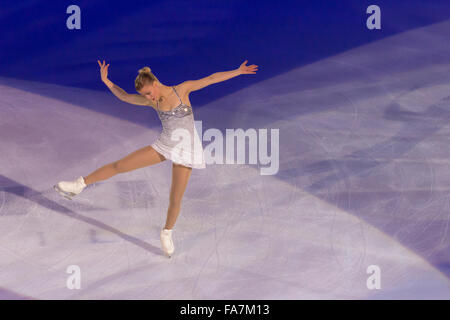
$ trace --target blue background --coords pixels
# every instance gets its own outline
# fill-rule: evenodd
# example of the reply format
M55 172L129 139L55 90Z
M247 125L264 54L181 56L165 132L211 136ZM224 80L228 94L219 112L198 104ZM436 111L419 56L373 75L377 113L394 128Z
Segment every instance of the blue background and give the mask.
M241 77L211 86L205 93L192 95L191 100L197 107L243 87L337 53L404 31L448 19L450 15L450 1L364 1L360 0L332 1L253 1L237 0L215 1L196 0L190 1L34 1L2 1L0 8L0 26L2 33L0 40L0 76L108 91L101 81L97 59L106 60L109 65L109 79L131 94L135 93L134 82L138 69L148 65L163 84L172 85L190 79L197 79L215 72L231 70L237 67L245 60L260 67L256 77ZM381 7L382 30L368 30L365 25L367 17L366 9L371 3ZM69 30L66 26L67 6L77 4L81 9L81 30Z

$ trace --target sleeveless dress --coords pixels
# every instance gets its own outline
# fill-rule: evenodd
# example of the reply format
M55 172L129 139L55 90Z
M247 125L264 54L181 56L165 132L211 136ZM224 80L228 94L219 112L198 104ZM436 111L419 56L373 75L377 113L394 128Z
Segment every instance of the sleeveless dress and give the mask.
M151 146L159 153L174 163L180 164L192 168L201 169L206 167L202 144L195 127L192 107L182 102L175 88L171 87L181 102L178 106L168 111L163 111L159 110L159 102L157 102L157 112L162 124L162 132L155 142Z

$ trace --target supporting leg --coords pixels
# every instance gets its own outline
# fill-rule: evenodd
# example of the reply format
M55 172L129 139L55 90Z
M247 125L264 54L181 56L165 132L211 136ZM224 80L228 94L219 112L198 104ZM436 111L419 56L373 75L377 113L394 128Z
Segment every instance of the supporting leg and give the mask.
M180 165L174 163L172 167L172 181L170 195L170 200L168 209L167 214L166 223L164 228L171 230L175 224L180 211L181 207L182 198L187 186L192 170L192 168L187 167Z

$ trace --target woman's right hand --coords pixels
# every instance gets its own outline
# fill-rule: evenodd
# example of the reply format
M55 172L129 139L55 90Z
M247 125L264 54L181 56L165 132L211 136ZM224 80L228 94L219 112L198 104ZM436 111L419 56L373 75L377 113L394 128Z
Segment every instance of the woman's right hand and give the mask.
M105 67L105 62L103 59L103 63L100 63L99 59L98 62L98 63L101 69L100 68L101 78L103 82L105 82L109 79L107 77L108 75L108 69L109 65L108 63Z

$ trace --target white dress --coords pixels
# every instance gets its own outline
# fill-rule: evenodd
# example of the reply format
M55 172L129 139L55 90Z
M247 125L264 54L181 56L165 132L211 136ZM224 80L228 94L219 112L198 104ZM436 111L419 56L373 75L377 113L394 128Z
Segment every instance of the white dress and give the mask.
M178 106L169 111L163 111L159 110L159 103L157 103L157 112L162 124L163 130L158 138L151 146L159 153L174 163L180 164L192 168L201 169L206 167L202 143L195 127L193 112L192 107L182 102L175 88L172 87L180 101Z

